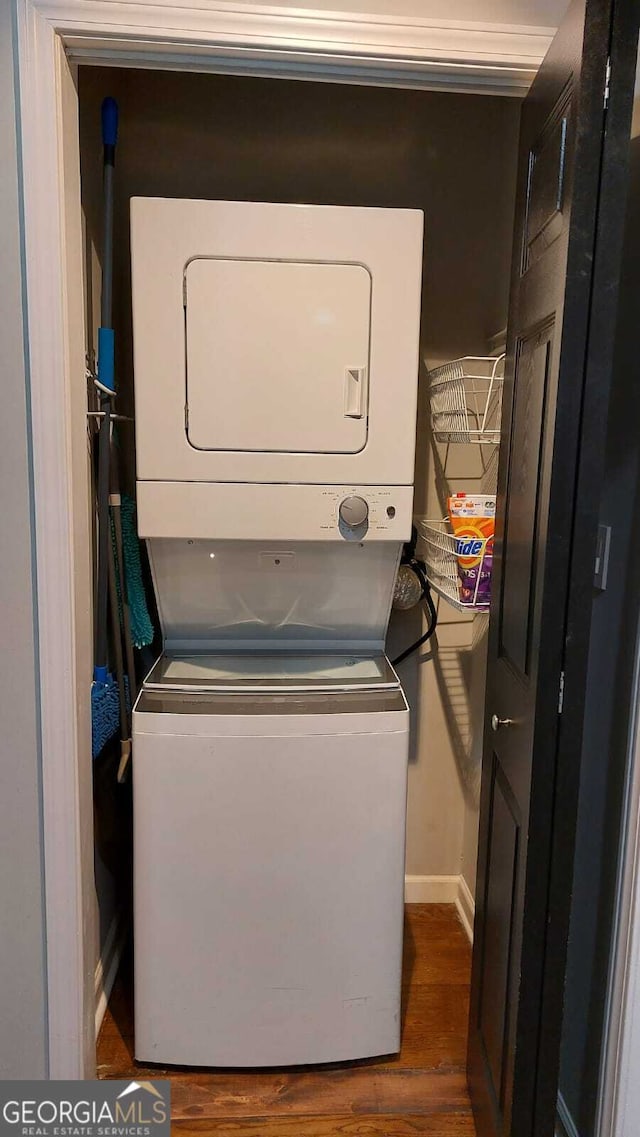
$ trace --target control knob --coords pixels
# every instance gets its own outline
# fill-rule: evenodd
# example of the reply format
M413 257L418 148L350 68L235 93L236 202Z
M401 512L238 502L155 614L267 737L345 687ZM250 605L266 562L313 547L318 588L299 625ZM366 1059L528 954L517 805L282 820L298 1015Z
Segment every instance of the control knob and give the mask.
M368 519L369 511L368 503L362 497L353 495L345 498L341 503L339 507L339 517L344 526L352 530L358 529L366 523Z

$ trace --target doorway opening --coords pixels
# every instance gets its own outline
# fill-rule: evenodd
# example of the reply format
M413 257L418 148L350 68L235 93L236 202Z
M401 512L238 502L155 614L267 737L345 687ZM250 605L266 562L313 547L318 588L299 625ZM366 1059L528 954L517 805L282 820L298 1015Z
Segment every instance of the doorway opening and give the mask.
M85 242L87 355L92 364L99 320L99 268L102 254L100 107L104 96L114 96L120 108L115 210L114 312L122 489L134 497L133 372L128 202L132 196L284 202L421 209L425 217L415 515L439 522L446 514L449 493L495 492L497 444L436 439L432 425L429 385L435 368L461 356L500 358L506 326L520 103L508 98L133 69L79 68L81 179ZM465 1083L466 1032L482 742L487 613L465 609L437 595L438 636L397 668L411 708L406 897L404 1040L402 1054L386 1063L367 1062L343 1071L287 1072L287 1085L309 1085L308 1113L327 1113L318 1096L339 1077L344 1088L335 1112L350 1112L349 1094L388 1086L383 1113L423 1111L430 1102L449 1131L474 1133ZM128 833L125 825L120 852L111 844L97 855L104 973L113 970L110 954L128 920ZM138 1071L133 1058L129 957L126 953L98 1041L99 1075L123 1078ZM392 659L421 634L424 625L420 608L393 615L386 651ZM229 1082L223 1072L212 1076L212 1102ZM244 1116L255 1116L268 1106L248 1098ZM265 1086L280 1085L277 1073L263 1078ZM105 810L122 807L107 793ZM158 641L140 667L150 666ZM110 839L119 827L107 824Z

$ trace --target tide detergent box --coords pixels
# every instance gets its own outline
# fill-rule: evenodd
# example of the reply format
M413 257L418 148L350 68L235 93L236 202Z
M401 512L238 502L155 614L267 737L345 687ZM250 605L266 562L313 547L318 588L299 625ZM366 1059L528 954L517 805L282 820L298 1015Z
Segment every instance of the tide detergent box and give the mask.
M448 498L448 510L450 523L455 540L456 554L458 562L459 592L462 603L487 607L490 600L496 501L495 495L478 495L459 493Z

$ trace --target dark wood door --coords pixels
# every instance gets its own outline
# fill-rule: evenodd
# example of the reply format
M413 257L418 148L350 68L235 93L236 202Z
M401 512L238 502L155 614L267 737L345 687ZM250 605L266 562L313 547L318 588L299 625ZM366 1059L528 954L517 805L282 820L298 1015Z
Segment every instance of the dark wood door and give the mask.
M523 105L510 303L489 650L468 1065L469 1082L479 1137L550 1137L553 1133L585 682L598 508L598 471L602 469L626 185L625 168L629 138L637 32L637 3L575 0Z

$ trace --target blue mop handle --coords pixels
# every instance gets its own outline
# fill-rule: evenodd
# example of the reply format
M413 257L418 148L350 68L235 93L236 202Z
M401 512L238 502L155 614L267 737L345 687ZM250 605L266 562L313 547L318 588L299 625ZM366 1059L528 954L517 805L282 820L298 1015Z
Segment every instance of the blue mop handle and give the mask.
M98 332L98 381L103 417L100 424L98 454L98 569L96 615L96 654L94 676L96 682L105 682L108 649L107 629L108 613L108 567L111 541L109 511L109 475L111 432L110 420L112 401L115 391L114 338L112 314L113 260L113 182L118 123L118 105L112 97L104 98L101 110L103 153L103 193L104 197L101 317Z
M98 330L98 378L106 398L115 393L114 340L112 321L113 232L113 176L118 129L118 104L112 97L106 97L102 103L101 112L103 152L104 223L103 227L104 239L101 305L101 324Z
M102 135L103 145L115 148L117 140L118 126L118 105L115 99L111 97L106 97L103 101L101 109L102 131Z

